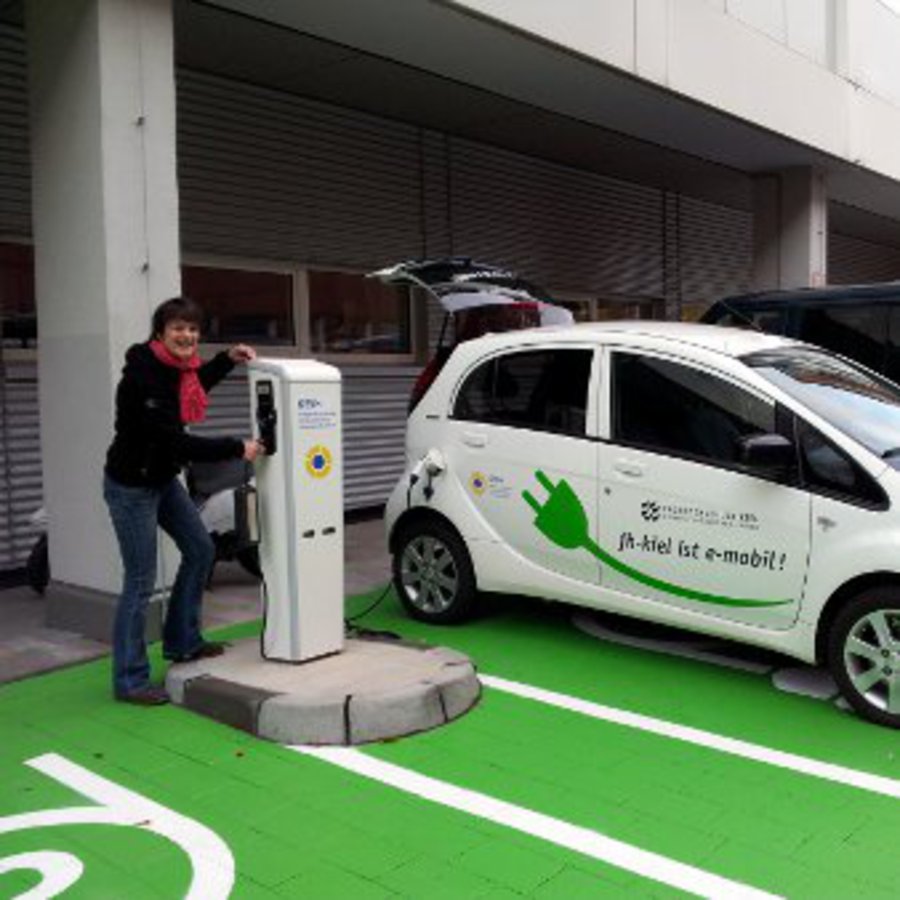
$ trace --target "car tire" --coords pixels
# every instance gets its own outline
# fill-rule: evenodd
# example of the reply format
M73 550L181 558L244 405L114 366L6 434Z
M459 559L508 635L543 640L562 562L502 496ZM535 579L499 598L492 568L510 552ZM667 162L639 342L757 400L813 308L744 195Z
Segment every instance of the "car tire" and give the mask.
M462 539L453 527L436 519L424 519L404 525L396 538L393 559L393 575L395 590L408 614L415 619L433 624L448 624L461 622L471 617L475 610L477 599L477 588L470 556Z
M877 588L863 593L851 601L839 612L830 629L828 640L828 666L844 697L859 715L870 721L893 728L900 728L900 588Z

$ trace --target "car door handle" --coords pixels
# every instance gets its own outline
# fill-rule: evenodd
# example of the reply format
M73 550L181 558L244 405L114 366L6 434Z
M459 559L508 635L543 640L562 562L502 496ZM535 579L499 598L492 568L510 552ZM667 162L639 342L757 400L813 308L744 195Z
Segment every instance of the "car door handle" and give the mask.
M465 432L462 436L462 442L468 446L478 448L487 446L487 437L483 433L471 432Z
M643 464L625 460L619 460L614 463L614 468L616 472L631 478L636 478L641 477L646 473L646 468Z

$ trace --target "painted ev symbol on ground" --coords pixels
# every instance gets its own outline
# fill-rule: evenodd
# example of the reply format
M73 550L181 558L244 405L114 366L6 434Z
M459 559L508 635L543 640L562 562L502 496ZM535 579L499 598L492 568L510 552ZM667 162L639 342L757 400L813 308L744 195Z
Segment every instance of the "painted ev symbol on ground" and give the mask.
M62 825L97 824L137 827L168 839L186 853L192 866L192 879L185 900L224 900L230 895L235 879L234 859L227 845L207 827L100 776L56 754L49 753L27 760L25 764L81 794L98 805L58 808L0 817L0 835L30 829ZM41 882L19 899L36 900L58 896L81 877L84 867L80 860L68 853L46 851L20 854L0 860L0 874L16 870L33 870L41 874Z

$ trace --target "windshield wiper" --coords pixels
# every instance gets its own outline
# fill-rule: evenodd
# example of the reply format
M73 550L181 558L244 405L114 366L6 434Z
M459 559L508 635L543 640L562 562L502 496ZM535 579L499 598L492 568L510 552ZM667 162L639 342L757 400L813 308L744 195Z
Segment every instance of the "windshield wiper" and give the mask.
M881 459L889 459L900 455L900 447L895 447L884 451L881 455Z

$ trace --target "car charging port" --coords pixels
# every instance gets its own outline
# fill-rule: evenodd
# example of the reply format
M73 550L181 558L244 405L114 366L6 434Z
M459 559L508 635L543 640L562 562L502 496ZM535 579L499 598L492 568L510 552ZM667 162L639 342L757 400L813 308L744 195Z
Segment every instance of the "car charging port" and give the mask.
M439 450L432 448L422 457L418 461L409 473L409 487L407 493L407 508L411 507L411 496L413 487L424 477L428 478L423 491L423 495L426 501L430 501L434 494L433 479L444 472L446 468L445 460Z

